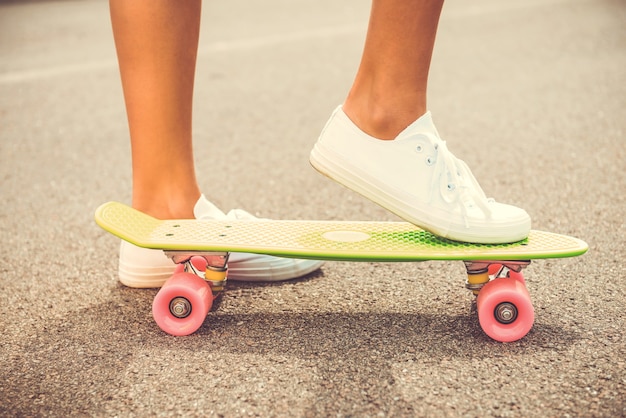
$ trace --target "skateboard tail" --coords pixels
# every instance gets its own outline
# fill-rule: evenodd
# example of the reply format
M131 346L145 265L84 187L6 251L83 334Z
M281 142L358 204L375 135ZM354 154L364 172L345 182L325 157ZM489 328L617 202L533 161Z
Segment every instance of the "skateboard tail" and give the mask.
M116 202L109 202L98 207L95 213L95 221L101 228L114 235L137 246L147 248L156 248L150 244L148 239L150 232L157 228L161 221L151 216L130 208L122 213L118 209L122 203Z

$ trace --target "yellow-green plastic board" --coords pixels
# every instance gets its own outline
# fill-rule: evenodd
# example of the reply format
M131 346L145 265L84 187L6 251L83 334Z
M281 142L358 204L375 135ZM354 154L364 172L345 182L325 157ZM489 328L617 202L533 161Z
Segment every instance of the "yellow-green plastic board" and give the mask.
M290 257L350 261L408 261L441 260L526 260L533 259L571 257L583 254L588 248L586 243L574 237L533 230L527 239L518 243L490 245L461 243L442 239L411 224L402 222L302 221L298 220L288 221L263 220L255 221L236 220L218 221L180 220L159 220L118 202L109 202L98 208L95 215L96 222L105 230L138 246L163 250L248 252Z

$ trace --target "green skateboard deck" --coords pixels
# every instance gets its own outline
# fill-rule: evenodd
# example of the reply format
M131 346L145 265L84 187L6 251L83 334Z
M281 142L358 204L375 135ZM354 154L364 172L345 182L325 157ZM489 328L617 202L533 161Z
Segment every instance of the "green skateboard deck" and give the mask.
M525 260L570 257L581 255L587 250L587 244L577 238L546 232L533 230L526 240L510 244L475 244L456 242L440 238L411 224L403 222L306 221L298 220L277 221L273 220L246 221L242 220L215 221L185 220L158 220L121 203L109 202L97 209L95 220L102 228L115 235L140 247L165 250L245 252L290 257L326 260L395 262L437 260Z

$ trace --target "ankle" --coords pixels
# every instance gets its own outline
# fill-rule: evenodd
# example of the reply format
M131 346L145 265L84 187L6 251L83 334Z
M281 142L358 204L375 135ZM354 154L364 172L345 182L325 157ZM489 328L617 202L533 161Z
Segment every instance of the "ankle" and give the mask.
M364 132L373 137L383 140L391 140L397 137L397 135L426 112L425 100L401 100L385 101L384 99L366 100L359 100L350 94L343 105L343 112Z
M154 189L148 189L148 193L142 193L141 189L135 188L133 191L133 207L141 211L159 219L194 219L194 214L193 210L201 195L199 190L194 188L187 190L177 189L172 192Z

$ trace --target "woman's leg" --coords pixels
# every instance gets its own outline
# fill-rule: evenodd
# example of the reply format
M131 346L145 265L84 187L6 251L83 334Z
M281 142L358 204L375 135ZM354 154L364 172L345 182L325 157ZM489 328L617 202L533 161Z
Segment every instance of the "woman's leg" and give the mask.
M132 153L133 189L133 207L161 219L197 217L207 219L244 217L254 219L251 215L241 211L225 214L201 196L195 174L192 141L192 105L196 59L199 35L201 0L110 0L110 10L129 123ZM270 281L285 280L305 275L319 268L322 263L314 260L283 259L269 256L232 253L229 262L229 279ZM122 241L118 274L122 283L132 287L159 287L174 272L174 264L160 251L141 248Z
M379 139L393 139L401 131L427 111L426 97L428 75L439 18L444 0L373 0L368 31L361 62L352 87L344 104L343 109L353 122L365 132Z
M193 218L193 208L200 196L195 174L192 144L192 104L196 58L199 34L201 0L110 0L110 10L129 124L132 152L133 190L132 204L136 208L158 218Z
M427 86L430 64L443 0L373 0L369 27L361 62L352 87L343 105L334 112L311 153L310 161L316 169L406 220L440 236L460 241L487 243L501 243L521 240L529 234L531 222L528 214L517 207L501 204L487 198L466 164L453 155L439 136L427 107Z

